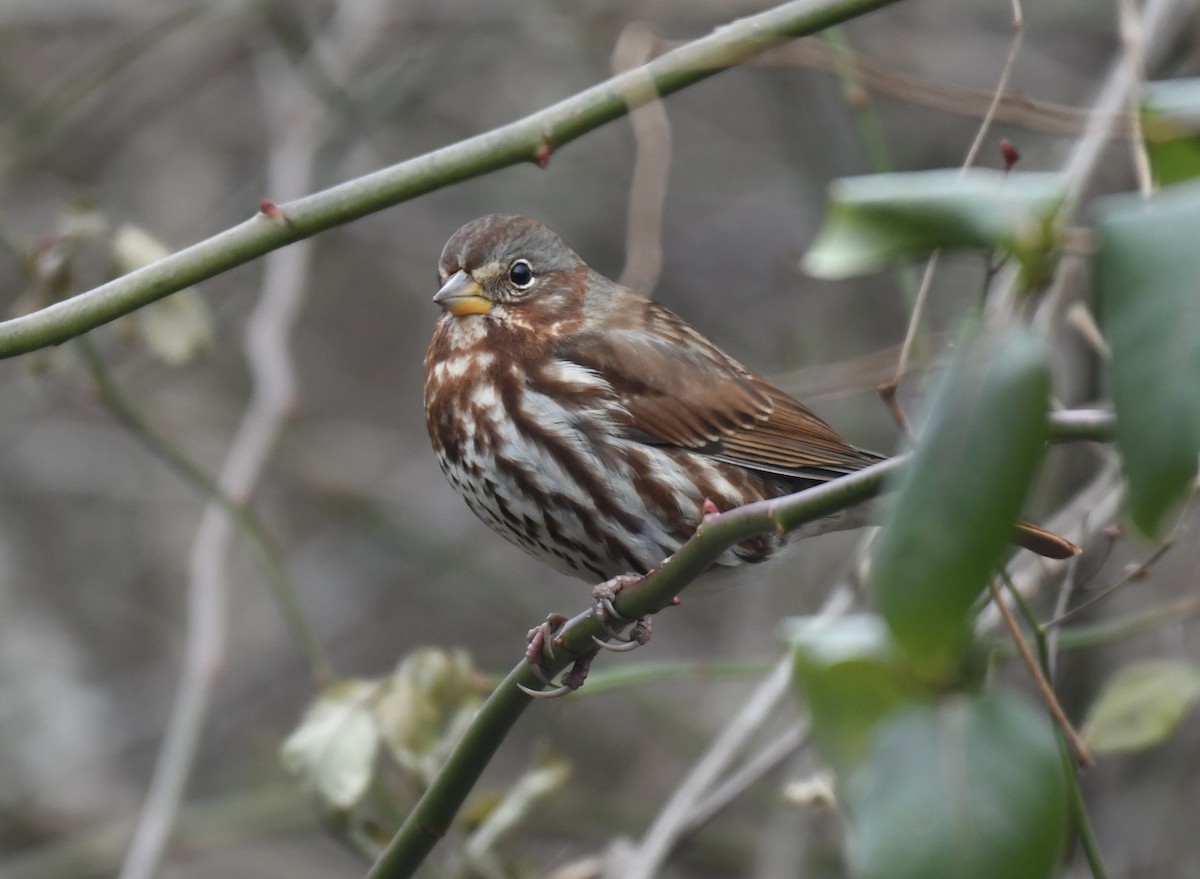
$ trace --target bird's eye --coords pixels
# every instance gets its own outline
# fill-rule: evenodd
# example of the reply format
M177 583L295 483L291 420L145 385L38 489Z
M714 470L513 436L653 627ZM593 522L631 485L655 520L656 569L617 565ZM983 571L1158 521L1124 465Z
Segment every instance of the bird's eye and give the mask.
M518 259L512 263L509 269L509 280L516 287L520 289L526 289L532 285L534 280L534 275L530 265L525 259Z

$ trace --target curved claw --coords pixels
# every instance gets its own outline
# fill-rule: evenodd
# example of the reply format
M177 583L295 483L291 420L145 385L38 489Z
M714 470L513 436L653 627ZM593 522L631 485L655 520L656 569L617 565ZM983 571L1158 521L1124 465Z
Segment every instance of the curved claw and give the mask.
M517 686L521 691L531 698L538 699L552 699L561 697L569 694L574 691L571 687L565 684L550 690L534 690L518 683Z
M552 679L546 676L538 664L530 663L530 667L534 675L540 681L547 686L552 686Z
M611 596L601 596L596 599L596 608L597 614L605 622L610 621L616 621L624 623L633 622L617 612L615 605Z
M643 645L643 643L633 638L616 637L618 643L614 644L603 640L593 635L591 640L599 647L614 652L629 652Z
M597 603L596 614L596 619L601 628L610 639L621 642L629 640L626 636L610 625L609 620L614 619L624 620L620 616L609 612L613 605L610 600L606 599Z

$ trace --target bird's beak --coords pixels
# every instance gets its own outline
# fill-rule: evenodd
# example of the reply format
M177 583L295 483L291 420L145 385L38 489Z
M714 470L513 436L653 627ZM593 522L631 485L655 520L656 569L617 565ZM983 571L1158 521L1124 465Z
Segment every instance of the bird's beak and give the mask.
M491 310L493 304L476 281L464 271L460 270L449 277L432 300L454 316L459 317L474 314L484 314Z

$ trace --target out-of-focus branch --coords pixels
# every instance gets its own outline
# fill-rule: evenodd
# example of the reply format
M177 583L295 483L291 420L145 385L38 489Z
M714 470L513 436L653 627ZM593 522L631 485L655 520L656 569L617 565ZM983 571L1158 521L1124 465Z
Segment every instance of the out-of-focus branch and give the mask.
M192 771L215 682L224 659L229 556L235 537L235 521L221 502L213 499L204 511L191 552L187 631L183 670L172 712L146 800L121 873L121 879L150 879L158 870ZM245 347L254 383L253 394L217 480L221 495L243 505L251 497L295 400L295 381L289 346L290 333L307 288L311 245L306 241L295 247L272 253L266 262L261 297L246 330ZM287 195L310 188L319 143L320 107L288 71L264 63L259 77L264 93L263 106L274 123L267 126L276 135L268 155L267 178L272 192Z
M643 83L648 95L638 97L641 105L630 113L635 145L635 156L631 181L626 232L625 265L618 281L624 285L643 291L652 291L661 272L663 219L672 155L671 125L664 104L659 100L653 79L646 75ZM656 38L646 22L633 22L622 31L613 54L613 68L616 73L642 67L651 58Z
M750 697L737 713L734 722L727 724L713 742L705 756L692 769L660 812L636 849L630 853L628 860L607 871L603 879L649 879L656 875L687 825L695 805L718 781L722 774L778 705L789 694L792 675L792 659L786 655L770 674L760 682Z
M638 845L629 851L619 864L609 865L604 879L652 879L681 842L699 829L720 809L803 744L808 736L807 724L802 720L791 725L786 734L771 747L754 756L722 781L723 777L789 692L792 668L792 658L788 654L763 681L722 730L707 751L676 789ZM833 590L821 612L820 617L832 619L847 613L852 604L850 590L844 587Z
M556 148L630 111L652 97L670 94L797 36L809 34L893 3L898 0L798 0L734 22L658 58L643 67L612 78L523 119L317 193L278 206L151 265L35 313L0 323L0 359L61 343L153 301L239 265L285 245L437 189L508 166L531 161L545 165ZM648 77L654 84L653 90L644 88Z
M860 88L905 103L924 107L963 117L983 119L994 99L994 90L973 88L931 80L873 61L861 53L806 38L766 52L746 63L752 66L793 66L853 76ZM1000 99L994 112L994 121L1053 135L1076 136L1085 130L1095 112L1088 109L1020 95L1006 95ZM1131 134L1126 115L1112 117L1111 137L1128 138ZM657 48L666 51L679 44L662 40Z
M275 598L298 645L305 655L314 679L319 685L332 679L332 672L323 648L300 608L294 585L288 573L285 561L265 525L252 508L224 493L217 481L192 460L174 443L155 428L116 384L89 337L76 340L101 398L111 413L148 449L191 487L225 511L257 558L270 583Z

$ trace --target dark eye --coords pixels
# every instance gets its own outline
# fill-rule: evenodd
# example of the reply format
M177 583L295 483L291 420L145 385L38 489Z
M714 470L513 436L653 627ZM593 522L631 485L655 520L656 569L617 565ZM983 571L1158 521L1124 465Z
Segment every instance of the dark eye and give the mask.
M520 289L525 289L532 285L534 279L534 275L530 265L525 259L518 259L512 263L509 269L509 279L514 286Z

